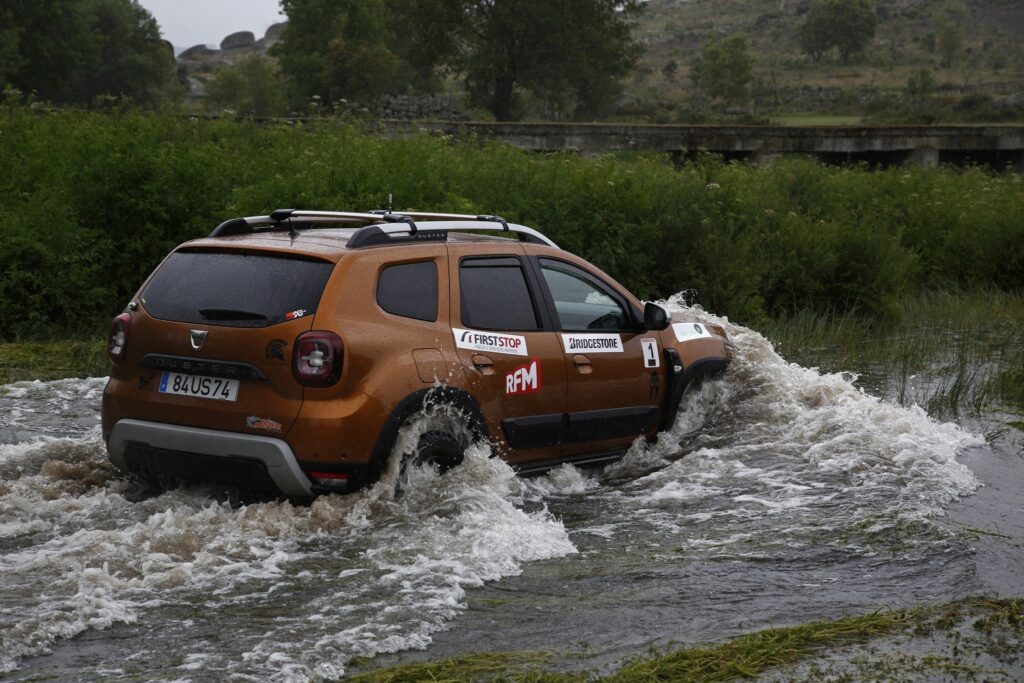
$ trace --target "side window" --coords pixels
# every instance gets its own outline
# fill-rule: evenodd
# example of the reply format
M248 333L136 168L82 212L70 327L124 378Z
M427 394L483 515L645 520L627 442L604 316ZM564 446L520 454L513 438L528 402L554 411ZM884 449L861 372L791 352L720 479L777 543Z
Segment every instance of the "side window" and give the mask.
M523 331L536 330L540 328L535 308L520 261L512 257L464 259L460 265L461 316L463 325L480 329L510 331Z
M561 329L567 331L598 331L605 330L622 331L631 329L630 318L619 302L597 281L576 268L560 262L541 259L541 270L554 302Z
M436 264L431 261L395 265L384 268L380 275L377 288L377 300L382 309L391 314L430 322L437 321L438 301L438 277Z

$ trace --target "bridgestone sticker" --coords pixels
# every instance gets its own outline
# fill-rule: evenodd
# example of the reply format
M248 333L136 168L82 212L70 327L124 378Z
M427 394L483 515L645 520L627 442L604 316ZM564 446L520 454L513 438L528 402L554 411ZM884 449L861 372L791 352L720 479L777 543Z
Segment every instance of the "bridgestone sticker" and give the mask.
M483 332L456 328L452 328L454 340L457 347L477 351L522 356L528 356L526 337L521 336L489 332Z
M660 357L657 340L652 338L642 338L641 343L643 351L644 365L645 368L656 368L660 367Z
M672 326L676 337L679 342L684 342L704 338L709 338L713 336L703 324L692 322L686 322L684 323L674 323Z
M566 353L620 353L624 351L620 335L616 334L561 334Z

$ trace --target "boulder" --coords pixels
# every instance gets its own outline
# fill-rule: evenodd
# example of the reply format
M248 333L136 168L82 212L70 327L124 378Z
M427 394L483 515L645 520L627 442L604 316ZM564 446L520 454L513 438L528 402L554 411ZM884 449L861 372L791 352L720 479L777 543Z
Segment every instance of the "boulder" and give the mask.
M265 41L275 41L279 40L284 30L287 26L287 22L281 22L271 25L266 32L264 38Z
M241 31L229 35L222 40L220 46L222 50L236 49L250 47L254 46L256 41L253 33L249 31Z
M204 59L210 57L217 52L204 44L200 44L187 49L178 56L179 59L184 60Z

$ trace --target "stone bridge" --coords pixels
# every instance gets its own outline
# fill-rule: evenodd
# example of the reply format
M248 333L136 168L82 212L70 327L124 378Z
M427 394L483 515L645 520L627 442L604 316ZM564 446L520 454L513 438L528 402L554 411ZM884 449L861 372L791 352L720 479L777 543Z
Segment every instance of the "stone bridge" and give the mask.
M510 123L384 120L377 123L378 129L385 136L421 132L451 135L460 138L497 139L521 148L541 152L571 150L586 154L631 150L652 150L683 156L705 150L732 158L762 161L777 155L810 155L829 163L866 163L884 165L907 163L934 166L940 163L985 164L1001 170L1008 167L1024 173L1024 125L863 126L791 127L778 126Z

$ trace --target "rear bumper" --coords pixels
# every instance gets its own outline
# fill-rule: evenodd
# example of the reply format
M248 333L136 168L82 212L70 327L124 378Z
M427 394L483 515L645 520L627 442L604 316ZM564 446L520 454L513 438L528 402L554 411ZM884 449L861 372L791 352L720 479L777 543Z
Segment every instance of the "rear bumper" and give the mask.
M284 495L296 497L311 497L315 495L308 477L304 474L288 443L276 438L129 419L122 419L113 426L108 445L110 461L121 471L133 470L137 458L141 457L160 468L159 458L166 460L167 470L194 479L206 479L202 471L190 473L181 470L195 468L229 471L233 460L243 464L262 466L273 483Z

